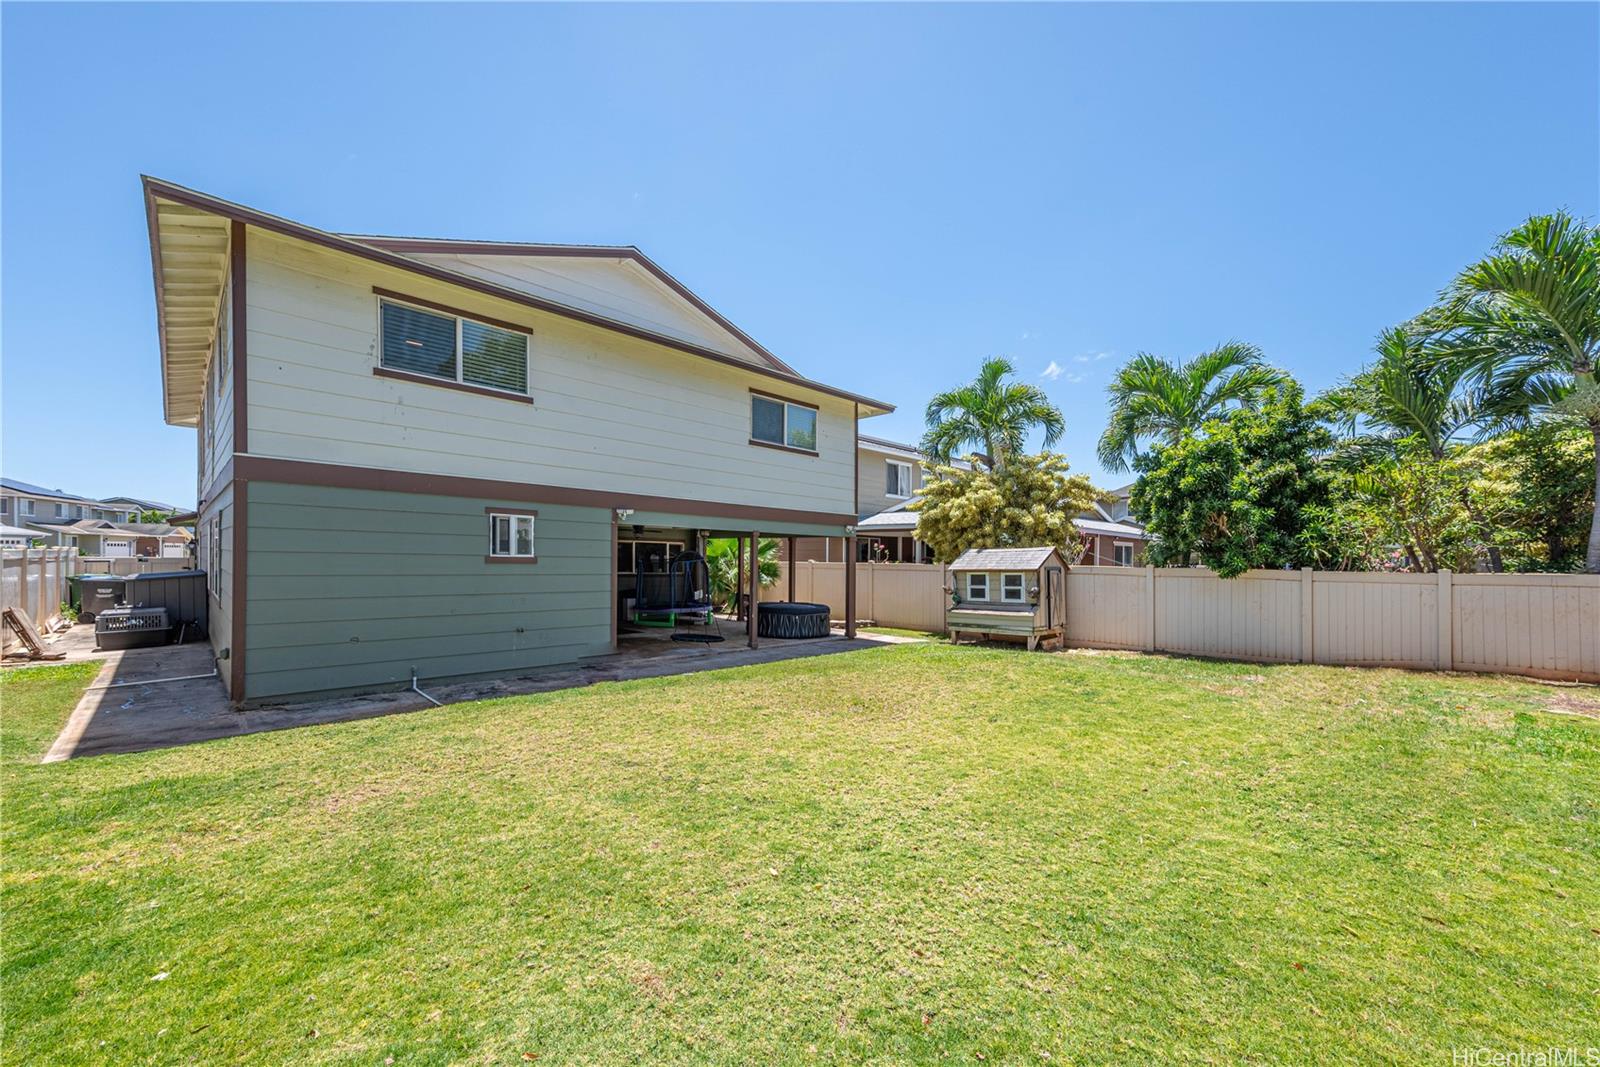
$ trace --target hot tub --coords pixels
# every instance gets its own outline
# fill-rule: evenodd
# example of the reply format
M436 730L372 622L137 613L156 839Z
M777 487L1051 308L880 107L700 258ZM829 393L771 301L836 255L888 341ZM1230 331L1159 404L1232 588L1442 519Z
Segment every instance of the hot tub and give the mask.
M757 621L758 636L782 639L826 637L829 633L830 607L823 604L779 602L767 602L758 604Z

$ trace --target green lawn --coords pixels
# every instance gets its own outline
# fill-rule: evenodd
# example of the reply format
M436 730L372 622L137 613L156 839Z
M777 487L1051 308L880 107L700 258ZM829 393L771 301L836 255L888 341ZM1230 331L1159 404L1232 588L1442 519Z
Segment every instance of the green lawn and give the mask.
M1600 709L1600 695L1509 680L1108 655L1050 655L929 643L484 703L141 754L34 766L91 669L44 668L4 676L4 1062L240 1063L903 1062L1088 1062L1155 1058L1207 1062L1449 1062L1451 1048L1600 1044L1600 721L1546 709Z

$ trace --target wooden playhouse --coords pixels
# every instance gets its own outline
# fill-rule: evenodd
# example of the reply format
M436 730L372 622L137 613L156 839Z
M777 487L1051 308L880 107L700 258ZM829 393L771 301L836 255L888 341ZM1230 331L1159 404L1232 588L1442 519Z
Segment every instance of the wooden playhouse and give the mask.
M983 638L1024 638L1030 651L1051 637L1064 643L1066 622L1066 562L1054 547L1019 548L973 549L964 553L949 566L952 605L947 609L946 627L953 642L965 634Z

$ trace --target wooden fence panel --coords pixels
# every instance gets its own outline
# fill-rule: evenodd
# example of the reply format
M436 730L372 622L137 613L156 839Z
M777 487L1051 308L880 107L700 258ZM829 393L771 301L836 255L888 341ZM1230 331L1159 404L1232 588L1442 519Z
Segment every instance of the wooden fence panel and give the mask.
M1144 649L1149 647L1150 610L1147 601L1148 569L1112 566L1069 567L1067 575L1067 623L1069 644L1091 647L1123 649Z
M1452 633L1455 669L1525 674L1539 677L1600 679L1600 576L1539 574L1515 575L1470 574L1454 576Z
M1301 585L1299 573L1256 571L1227 581L1204 569L1155 569L1155 648L1183 654L1275 662L1296 662L1301 656Z
M1442 665L1439 656L1439 578L1431 574L1315 572L1313 578L1314 661L1325 664L1410 667L1431 669Z
M68 601L68 578L79 572L77 550L70 546L41 547L0 551L0 608L20 608L26 611L44 634L60 618L60 606ZM6 652L20 642L5 629L0 644Z

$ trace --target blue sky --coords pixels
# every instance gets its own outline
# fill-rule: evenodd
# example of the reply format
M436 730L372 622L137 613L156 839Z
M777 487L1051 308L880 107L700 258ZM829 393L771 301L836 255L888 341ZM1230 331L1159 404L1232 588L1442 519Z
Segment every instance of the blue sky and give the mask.
M514 240L636 244L802 373L900 405L898 413L863 424L868 433L915 439L928 395L970 377L985 355L1007 354L1063 408L1070 429L1060 447L1091 475L1111 369L1138 349L1182 358L1232 337L1253 342L1315 389L1358 367L1378 330L1420 310L1453 273L1526 215L1563 206L1592 218L1600 207L1600 6L1513 4L854 6L4 5L2 246L4 473L76 491L194 501L194 433L162 424L148 248L137 177L143 171L332 230ZM114 421L118 431L99 440L79 428Z

